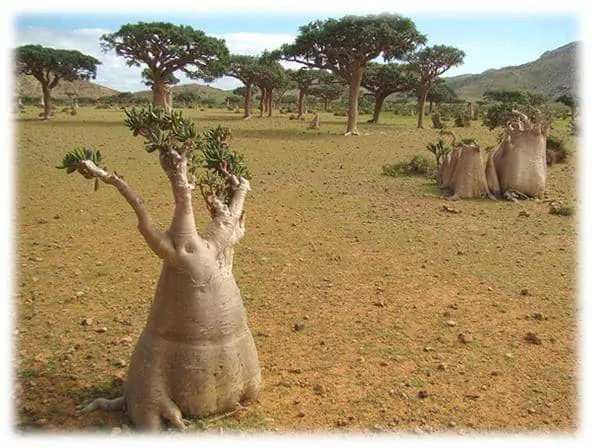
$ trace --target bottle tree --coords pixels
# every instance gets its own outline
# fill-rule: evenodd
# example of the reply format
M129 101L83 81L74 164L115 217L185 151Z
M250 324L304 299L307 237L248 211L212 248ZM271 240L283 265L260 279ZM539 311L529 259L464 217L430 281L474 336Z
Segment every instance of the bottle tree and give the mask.
M101 182L116 188L135 212L138 222L138 230L150 248L162 261L162 270L146 325L137 342L131 358L123 396L110 400L100 398L79 409L79 413L98 409L125 409L136 426L143 430L159 430L162 417L179 429L184 429L183 414L200 417L233 409L237 404L256 399L260 388L260 369L255 344L247 324L247 318L241 295L233 275L233 261L234 247L245 234L244 201L250 188L249 173L240 154L230 150L230 130L222 127L212 128L199 137L193 123L179 112L169 113L151 106L147 109L126 111L126 124L135 134L145 138L145 150L158 154L160 165L169 179L175 203L171 223L167 230L162 231L153 224L146 204L119 174L100 167L101 153L90 149L77 149L66 154L60 167L94 180L96 188ZM201 231L197 230L192 201L194 191L200 191L212 220Z

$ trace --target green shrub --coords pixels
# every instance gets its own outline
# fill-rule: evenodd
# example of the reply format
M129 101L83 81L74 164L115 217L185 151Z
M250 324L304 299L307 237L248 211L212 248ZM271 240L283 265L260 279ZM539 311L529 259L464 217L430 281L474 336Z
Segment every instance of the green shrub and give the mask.
M429 161L424 157L419 155L415 155L410 162L403 162L395 164L387 164L382 167L382 175L393 177L406 176L425 176L432 172L432 167Z
M567 206L565 206L561 204L551 204L549 213L554 215L565 216L570 216L574 215L574 211L573 207Z
M564 143L564 141L557 137L549 135L546 140L546 161L547 165L551 165L554 163L561 163L565 162L568 155L568 151Z

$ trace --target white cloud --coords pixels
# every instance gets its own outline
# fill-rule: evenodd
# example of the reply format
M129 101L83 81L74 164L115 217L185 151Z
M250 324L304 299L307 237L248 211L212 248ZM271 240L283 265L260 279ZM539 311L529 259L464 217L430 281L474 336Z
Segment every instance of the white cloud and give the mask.
M35 27L23 27L16 30L15 37L15 45L36 44L54 48L74 49L94 57L101 61L101 65L98 67L96 83L119 91L131 91L146 90L147 88L142 82L141 77L142 67L128 67L123 58L117 56L112 52L103 53L100 46L100 37L115 30L95 28L84 28L72 30L63 30ZM227 33L214 36L224 39L231 53L256 55L260 54L265 50L273 50L279 48L282 44L292 42L295 38L289 34L243 33ZM225 77L216 80L209 85L226 90L233 89L242 85L239 81L232 78ZM182 75L178 74L181 84L195 82ZM283 61L283 67L298 68L298 64Z

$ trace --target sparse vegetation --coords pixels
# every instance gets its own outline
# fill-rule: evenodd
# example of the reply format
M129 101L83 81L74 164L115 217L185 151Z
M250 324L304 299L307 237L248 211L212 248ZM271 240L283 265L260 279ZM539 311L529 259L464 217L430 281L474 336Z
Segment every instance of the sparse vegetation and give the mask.
M433 168L428 160L424 157L420 155L416 155L408 162L392 164L387 164L382 167L382 175L393 177L404 176L425 176L432 172Z

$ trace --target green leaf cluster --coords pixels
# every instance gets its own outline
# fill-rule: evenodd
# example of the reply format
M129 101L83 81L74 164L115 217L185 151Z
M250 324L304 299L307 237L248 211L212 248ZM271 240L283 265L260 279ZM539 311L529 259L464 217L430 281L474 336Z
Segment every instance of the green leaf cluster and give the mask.
M444 141L443 139L439 139L437 143L431 143L426 146L426 149L432 153L435 157L436 161L437 169L440 169L442 159L448 154L450 153L451 149Z
M100 151L87 148L77 148L67 153L64 157L61 165L56 167L58 169L66 169L67 175L77 170L81 161L88 160L92 161L96 165L98 166L102 159Z
M146 151L150 153L159 150L169 150L174 149L183 154L193 149L193 144L198 135L194 124L188 117L183 117L181 112L173 111L169 113L158 107L149 104L147 108L133 108L130 110L125 109L126 118L124 122L132 131L134 136L140 135L146 138L145 147Z

